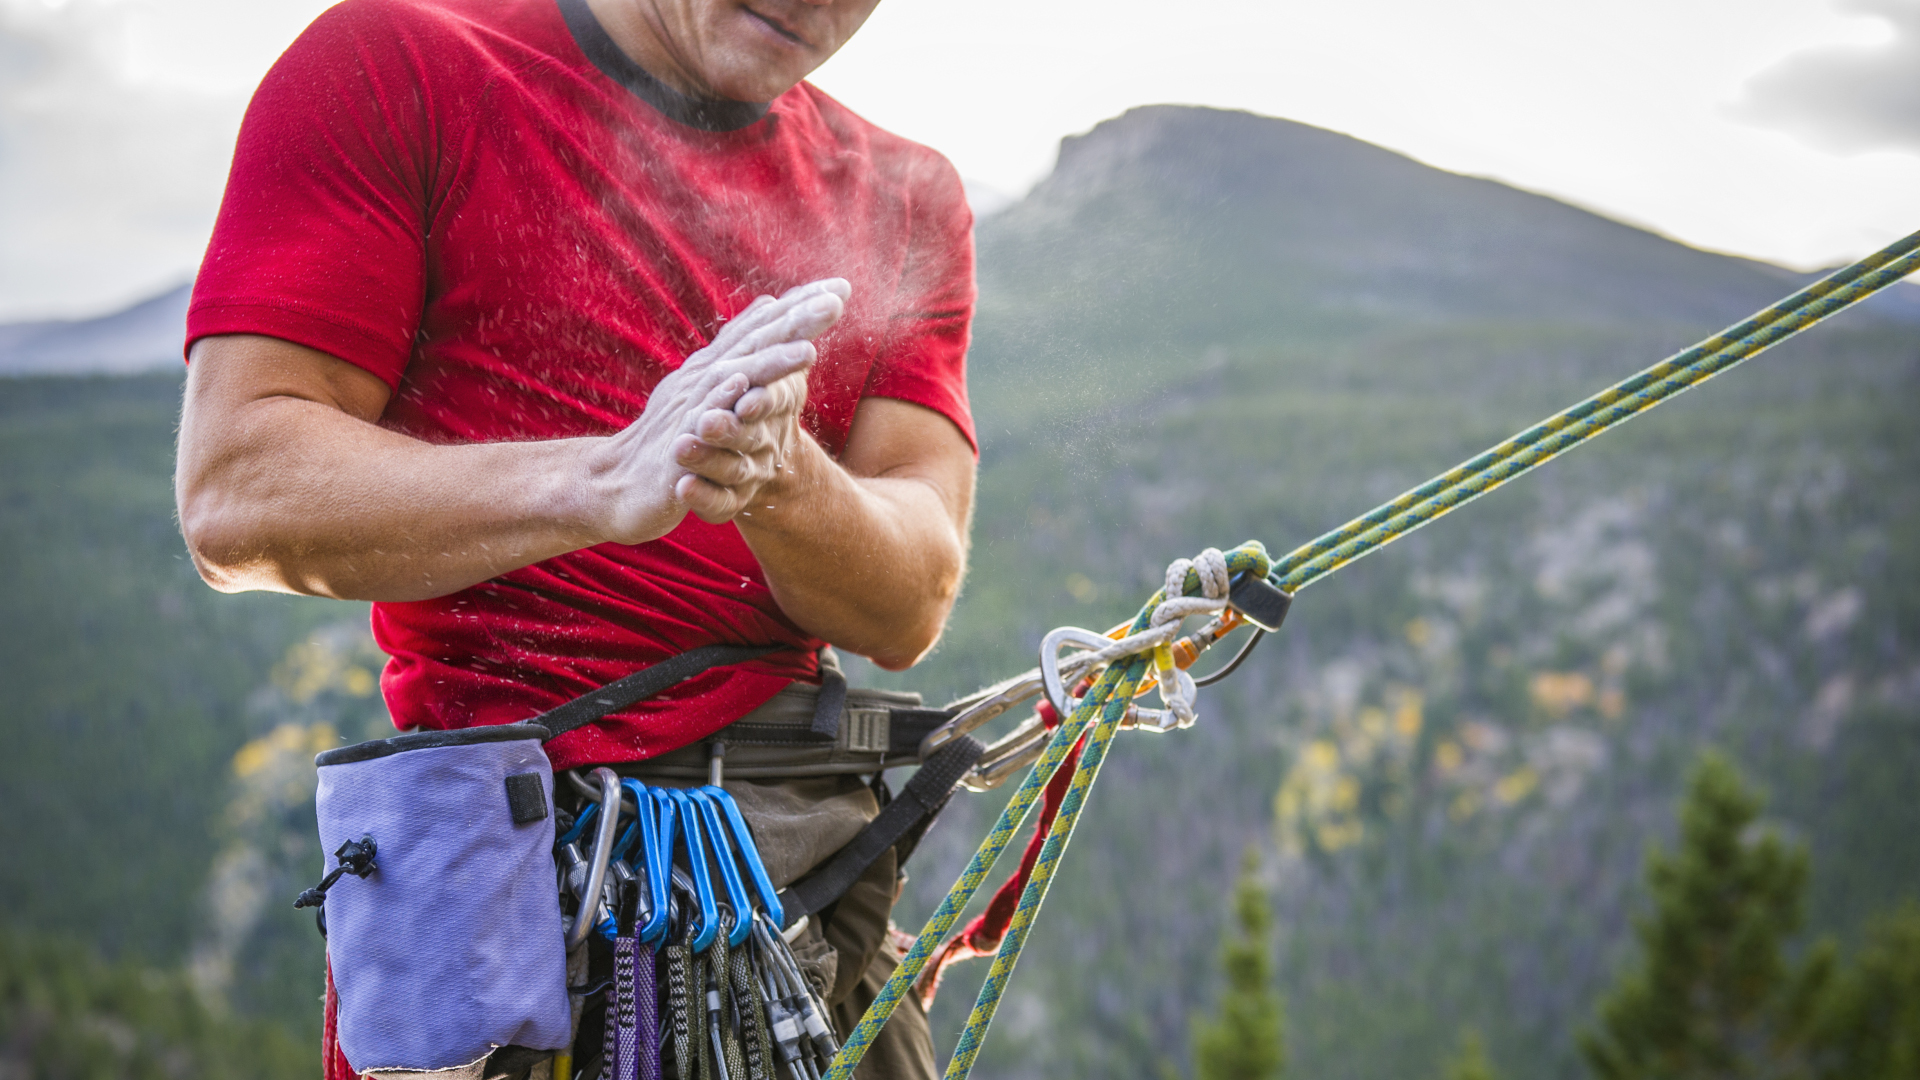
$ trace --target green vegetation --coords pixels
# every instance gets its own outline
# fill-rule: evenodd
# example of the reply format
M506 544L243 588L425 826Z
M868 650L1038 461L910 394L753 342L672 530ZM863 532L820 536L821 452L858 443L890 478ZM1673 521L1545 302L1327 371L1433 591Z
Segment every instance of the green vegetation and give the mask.
M266 1077L295 1077L314 1073L317 1056L311 1046L290 1036L281 1025L232 1019L209 1010L185 977L128 963L105 964L85 942L58 938L31 939L21 934L0 933L0 1075L49 1080L254 1080Z
M1813 1018L1832 974L1831 950L1819 950L1799 965L1788 962L1784 946L1802 926L1809 861L1804 847L1790 847L1772 830L1750 838L1762 804L1723 757L1709 754L1694 772L1681 813L1681 840L1675 853L1652 852L1646 872L1655 910L1635 928L1643 957L1600 1004L1600 1030L1583 1034L1580 1048L1601 1080L1793 1075L1803 1071Z
M981 1076L1141 1076L1163 1054L1185 1060L1190 1010L1213 994L1221 874L1255 838L1269 845L1290 1071L1319 1080L1364 1080L1431 1073L1472 1023L1504 1073L1532 1077L1586 1076L1574 1039L1626 953L1646 844L1665 840L1696 749L1713 742L1769 789L1774 819L1809 846L1808 932L1854 942L1872 914L1920 892L1920 804L1906 796L1920 756L1920 438L1906 406L1920 389L1920 329L1856 311L1822 326L1300 594L1288 623L1229 681L1201 694L1199 726L1166 738L1121 737L1008 994L1007 1015L981 1056ZM1177 555L1257 537L1279 550L1304 542L1552 412L1788 294L1797 282L1769 268L1694 252L1547 200L1428 169L1349 139L1245 115L1145 109L1084 136L1028 200L981 225L982 318L973 358L984 451L972 575L941 652L912 674L871 680L954 694L1027 665L1051 625L1109 626L1132 613ZM998 807L993 799L959 799L919 853L902 925L931 910ZM972 994L962 967L935 1006L935 1031L957 1031Z
M1196 1080L1277 1080L1283 1073L1285 1059L1282 1006L1273 986L1272 915L1269 896L1259 882L1259 851L1248 849L1233 896L1235 931L1223 937L1219 959L1226 978L1214 1018L1195 1021L1193 1043Z
M1825 1080L1898 1080L1920 1076L1920 906L1910 902L1873 922L1862 950L1839 976L1823 1002L1814 1030L1818 1074Z
M1774 829L1758 827L1762 803L1726 758L1709 752L1694 771L1682 810L1679 849L1651 852L1646 874L1654 912L1636 925L1641 954L1599 1005L1599 1028L1581 1033L1581 1051L1601 1080L1708 1080L1721 1077L1817 1077L1823 1080L1876 1080L1920 1075L1920 906L1909 902L1872 921L1860 952L1843 966L1833 942L1823 940L1792 961L1790 945L1803 922L1809 863L1805 846L1787 844Z
M1459 1048L1455 1057L1447 1063L1444 1072L1444 1080L1497 1080L1497 1076L1487 1058L1481 1038L1476 1029L1468 1028L1463 1031Z

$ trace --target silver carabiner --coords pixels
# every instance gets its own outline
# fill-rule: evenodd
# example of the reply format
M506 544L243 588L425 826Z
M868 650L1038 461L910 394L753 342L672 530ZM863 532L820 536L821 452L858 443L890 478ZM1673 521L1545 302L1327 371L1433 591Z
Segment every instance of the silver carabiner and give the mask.
M619 776L611 769L602 767L594 769L591 777L600 783L601 795L593 856L585 888L580 898L580 907L566 941L567 950L571 951L584 943L593 926L600 906L612 850L617 835L620 816L622 789Z
M1085 656L1067 661L1068 671L1062 671L1059 654L1063 645L1075 645L1092 652L1114 644L1114 640L1100 633L1082 628L1066 626L1057 628L1044 637L1040 647L1040 674L1047 700L1063 722L1071 716L1079 700L1070 696L1069 673L1076 682L1091 661Z
M1042 755L1053 734L1036 714L1006 736L994 743L962 778L960 783L970 791L984 792L999 786L1010 776L1031 765Z
M1028 672L962 700L970 703L960 712L924 737L918 751L920 760L924 762L936 751L953 740L978 728L1038 694L1043 688L1038 670Z

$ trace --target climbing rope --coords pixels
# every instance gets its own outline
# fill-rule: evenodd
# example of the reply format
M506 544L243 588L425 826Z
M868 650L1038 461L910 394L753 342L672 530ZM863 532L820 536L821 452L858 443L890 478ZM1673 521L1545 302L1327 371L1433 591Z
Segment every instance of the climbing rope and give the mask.
M967 866L833 1060L825 1080L846 1080L974 895L1073 746L1087 736L1069 785L944 1076L949 1080L968 1077L1112 739L1126 717L1151 662L1169 710L1190 724L1194 682L1183 673L1171 674L1170 645L1187 615L1218 611L1225 606L1228 580L1249 573L1290 594L1574 447L1920 270L1920 232L1916 232L1694 346L1510 438L1490 450L1274 561L1257 541L1170 565L1166 585L1144 605L1121 639L1079 658L1082 670L1104 670L1061 723Z
M1440 517L1612 427L1806 329L1920 269L1920 232L1916 232L1804 289L1794 295L1516 435L1484 453L1284 556L1274 570L1273 584L1290 593Z

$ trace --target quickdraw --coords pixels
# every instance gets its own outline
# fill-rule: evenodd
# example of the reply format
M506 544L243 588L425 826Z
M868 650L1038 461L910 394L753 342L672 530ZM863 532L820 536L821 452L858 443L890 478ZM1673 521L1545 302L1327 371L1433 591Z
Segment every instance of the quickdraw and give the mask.
M1274 561L1257 541L1172 564L1165 584L1131 622L1105 635L1068 626L1044 639L1039 668L953 703L954 718L925 738L922 756L1043 694L1034 716L988 748L964 781L976 789L993 786L1027 764L1032 767L979 848L832 1062L826 1080L847 1080L906 992L931 993L946 962L992 949L995 957L945 1074L951 1080L968 1076L1114 735L1123 726L1163 732L1192 724L1195 690L1228 674L1279 621L1297 590L1464 505L1574 447L1920 270L1920 232L1915 232L1714 336L1508 439L1492 449ZM986 912L942 950L947 935L1044 791L1043 812L1020 871L1003 886ZM1254 623L1254 632L1230 664L1202 680L1191 679L1183 669L1242 620ZM1164 710L1142 709L1133 703L1137 691L1158 687ZM1195 613L1213 616L1207 627L1182 639L1180 622ZM1063 646L1082 650L1062 661Z
M601 1052L576 1066L570 1055L563 1056L555 1075L626 1080L817 1080L837 1051L820 990L806 978L788 943L805 924L781 934L782 906L738 804L717 784L688 789L650 787L602 768L579 785L596 794L556 839L556 853L572 915L568 933L611 957L611 977L576 992L582 999L603 998ZM592 855L580 847L592 830Z

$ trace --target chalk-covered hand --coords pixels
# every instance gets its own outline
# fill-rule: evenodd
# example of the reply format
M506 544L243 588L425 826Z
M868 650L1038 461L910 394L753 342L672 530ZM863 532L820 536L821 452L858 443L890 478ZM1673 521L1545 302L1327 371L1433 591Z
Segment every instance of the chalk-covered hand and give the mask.
M596 449L589 471L605 494L607 538L633 544L664 535L688 511L717 524L749 508L760 488L772 479L798 430L798 419L806 397L806 375L817 356L812 341L840 319L852 286L835 277L798 286L777 298L761 296L722 329L715 339L657 385L639 419Z

